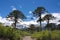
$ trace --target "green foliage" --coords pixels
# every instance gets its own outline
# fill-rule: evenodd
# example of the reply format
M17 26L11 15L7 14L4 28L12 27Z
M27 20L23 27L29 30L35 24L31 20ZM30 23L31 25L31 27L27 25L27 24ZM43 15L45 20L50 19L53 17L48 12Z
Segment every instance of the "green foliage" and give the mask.
M33 15L34 16L36 16L41 17L39 16L47 10L43 7L38 7L34 10Z
M47 14L42 18L44 22L46 19L47 23L48 25L50 21L51 20L56 19L56 17L55 17L51 14Z
M34 33L35 30L36 32L36 28L34 24L30 24L30 28L29 29L30 33Z
M26 36L30 35L30 33L25 31L17 30L15 31L20 34L22 36Z
M21 40L23 36L27 35L31 35L29 33L24 31L18 30L16 30L10 27L0 26L0 38L7 39L5 38L12 40Z
M47 31L43 31L33 34L32 33L32 38L36 38L38 40L60 40L60 30L50 31L45 30Z
M56 26L58 26L54 23L50 23L46 25L45 28L45 29L53 31L54 30L56 30Z
M40 27L42 27L41 24L42 20L41 16L43 12L44 14L46 11L47 10L43 7L37 7L33 12L33 16L38 17L40 18L36 21L39 21L40 23ZM39 30L40 32L40 29Z
M57 18L55 17L51 14L46 14L43 18L45 20L49 20Z
M9 27L6 27L0 26L0 38L7 38L11 40L20 40L21 36L21 35L18 34L20 33L16 33L18 32L13 29Z
M24 31L23 34L23 36L29 36L31 34L29 33Z
M0 21L0 26L3 26L1 22Z
M23 19L27 18L25 16L21 11L17 10L13 10L7 17L8 18L12 19L10 20L14 22L13 24L15 29L16 27L16 23L17 25L18 21L19 18L23 20Z

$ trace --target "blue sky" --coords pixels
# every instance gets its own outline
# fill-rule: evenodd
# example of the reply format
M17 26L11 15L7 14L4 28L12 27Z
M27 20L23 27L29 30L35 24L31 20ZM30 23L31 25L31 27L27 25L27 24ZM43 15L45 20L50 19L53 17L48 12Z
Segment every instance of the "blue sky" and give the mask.
M14 7L19 10L23 12L26 16L30 16L31 14L30 15L29 11L34 11L38 6L42 6L46 8L46 10L50 12L51 13L56 13L60 12L60 0L0 0L0 16L5 17L11 12L13 7Z
M56 20L52 20L49 22L54 23L60 24L60 22L57 21L60 20L60 0L0 0L0 22L4 23L8 24L6 23L12 23L10 21L6 20L5 16L6 17L13 9L16 9L22 11L24 14L28 19L26 19L30 21L25 21L21 23L26 24L32 24L30 23L35 24L36 24L38 23L34 21L36 20L30 20L32 13L31 15L31 11L34 11L37 7L41 6L45 7L45 9L49 12L53 14L51 15L53 15L58 18ZM45 21L45 23L46 23L46 22Z

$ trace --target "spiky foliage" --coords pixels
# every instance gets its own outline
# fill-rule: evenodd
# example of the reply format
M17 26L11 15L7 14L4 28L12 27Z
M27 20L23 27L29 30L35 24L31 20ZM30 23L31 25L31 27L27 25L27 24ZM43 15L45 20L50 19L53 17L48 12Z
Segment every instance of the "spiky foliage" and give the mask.
M17 10L14 10L6 17L9 18L13 21L14 21L14 26L16 29L16 23L17 23L19 18L23 20L23 19L27 18L25 16L21 11Z
M41 26L41 14L45 12L47 10L43 7L36 7L38 8L34 10L33 14L35 17L39 17L40 21L39 20L40 24L40 28Z
M49 24L49 20L52 20L56 18L57 17L55 17L51 14L47 14L43 17L44 18L42 19L47 21L47 24Z

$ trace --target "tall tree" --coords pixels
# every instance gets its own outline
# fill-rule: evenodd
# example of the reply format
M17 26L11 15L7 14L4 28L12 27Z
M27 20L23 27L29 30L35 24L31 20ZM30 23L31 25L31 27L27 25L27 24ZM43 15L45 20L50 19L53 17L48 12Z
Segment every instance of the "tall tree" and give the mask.
M43 7L36 7L38 8L34 10L33 14L35 17L39 17L40 21L39 20L40 24L40 28L41 26L41 14L45 12L47 10ZM39 28L39 30L40 30L40 29Z
M57 17L55 17L51 14L47 14L43 17L44 18L42 19L47 21L47 24L49 24L49 20L52 20L56 18Z
M17 10L13 10L7 17L7 18L11 18L9 19L13 20L14 24L14 28L16 28L16 23L17 23L19 18L23 20L23 19L27 18L25 16L21 11Z
M57 30L60 30L60 24L57 25Z
M30 32L33 33L36 29L35 25L34 24L30 24Z
M50 23L46 25L45 28L45 29L49 30L53 31L51 30L56 30L57 25L54 23Z

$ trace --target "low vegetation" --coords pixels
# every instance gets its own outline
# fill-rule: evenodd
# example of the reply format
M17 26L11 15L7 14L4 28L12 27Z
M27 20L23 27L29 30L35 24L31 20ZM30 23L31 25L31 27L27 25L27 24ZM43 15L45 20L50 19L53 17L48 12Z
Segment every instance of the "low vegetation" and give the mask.
M32 38L36 38L38 40L60 40L60 30L49 31L45 30L46 31L43 31L32 34Z
M29 35L29 33L24 31L18 30L19 29L16 30L10 27L7 27L0 25L0 40L1 38L5 40L6 40L10 39L8 40L22 40L22 37L26 35Z

